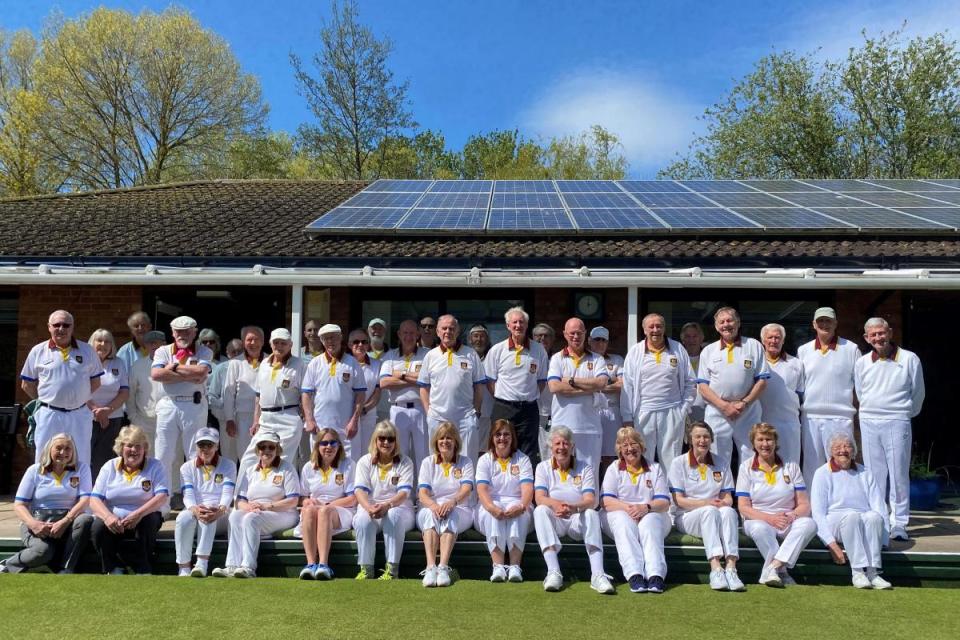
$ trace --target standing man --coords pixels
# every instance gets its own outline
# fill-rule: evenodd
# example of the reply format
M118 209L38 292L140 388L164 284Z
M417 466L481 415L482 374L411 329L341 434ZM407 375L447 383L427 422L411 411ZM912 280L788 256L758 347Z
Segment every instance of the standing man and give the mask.
M694 373L698 372L700 358L705 338L703 330L698 322L688 322L681 327L680 340L689 357L691 368ZM699 391L695 390L696 397L688 412L688 418L689 422L704 421L705 409L704 401L699 395Z
M240 356L244 351L242 341L236 338L228 341L225 350L226 359L215 363L212 372L207 381L208 409L208 426L223 432L225 437L226 420L223 410L223 395L225 384L225 378L229 361ZM205 342L201 339L201 343L213 349L210 345L210 341Z
M605 462L612 461L617 457L616 448L616 433L622 426L621 407L622 377L624 361L623 356L609 353L609 331L605 327L599 326L591 329L588 344L590 351L603 357L609 378L599 397L602 432L601 459Z
M539 461L539 433L540 419L539 404L540 392L546 385L549 360L546 351L541 344L526 337L530 317L521 307L513 307L505 313L506 326L509 333L507 340L497 343L489 350L484 365L487 380L486 387L493 399L491 413L487 419L488 433L490 424L499 419L505 419L513 423L517 434L519 449L529 457L535 466ZM481 441L480 448L486 447L486 442Z
M775 426L777 431L778 453L784 462L800 463L801 437L800 408L803 399L805 379L803 365L799 358L788 355L784 347L785 329L781 324L772 323L764 326L760 334L770 375L766 388L760 397L761 411L761 421Z
M309 363L312 358L324 353L324 348L318 334L321 324L316 320L311 319L305 324L303 333L305 340L305 344L301 348L301 358L305 363Z
M623 426L633 426L641 433L651 459L656 456L661 465L668 465L681 453L686 417L696 397L696 378L686 349L678 342L666 337L665 319L661 314L651 313L644 317L641 323L645 338L630 349L623 365L623 389L620 396L620 406Z
M829 442L832 435L838 431L847 435L852 440L854 436L853 420L856 413L854 393L854 368L861 354L857 345L853 342L837 336L836 332L838 321L834 308L821 307L814 312L813 327L817 333L815 339L799 347L797 356L803 364L805 380L805 392L801 415L801 432L803 465L802 472L805 478L812 478L817 468L825 463L829 457Z
M442 422L449 421L457 425L462 444L461 453L475 461L479 447L477 428L477 418L482 398L482 386L486 379L479 357L472 348L464 345L459 340L459 324L455 317L449 314L439 317L437 328L440 344L428 352L424 358L418 381L420 398L427 415L428 441Z
M565 322L563 334L568 346L552 356L549 362L547 383L553 395L551 413L551 427L564 426L572 430L577 457L592 467L596 476L599 467L601 450L602 428L597 394L608 384L609 378L603 357L586 349L586 327L581 319L574 317Z
M489 436L491 424L491 416L493 411L494 399L492 392L488 389L489 381L481 387L482 399L477 419L478 423L478 436L477 441L480 455L484 452ZM486 368L485 361L491 346L488 329L482 322L471 327L468 337L470 345L477 353L486 374Z
M874 317L865 322L864 337L872 348L871 352L859 358L855 367L855 389L860 402L860 423L864 462L882 491L889 480L889 506L891 510L891 538L905 541L909 539L906 529L909 519L909 473L912 439L911 419L920 413L925 394L922 366L916 354L900 347L892 341L892 329L884 318Z
M747 460L754 450L749 440L749 430L760 420L761 408L758 399L765 388L769 372L762 345L754 338L745 338L740 335L740 317L736 310L730 307L722 307L714 313L715 327L721 338L704 348L701 354L698 375L699 391L706 404L705 418L708 425L713 429L715 437L712 449L722 464L730 468L734 444L738 447L740 462Z
M367 332L369 341L369 353L371 358L379 361L388 348L385 342L385 337L387 329L386 322L380 318L374 318L368 324Z
M430 454L427 434L426 415L421 401L417 382L421 369L423 360L429 350L417 345L419 334L417 322L409 319L402 322L397 332L400 346L387 352L381 362L380 375L380 385L386 396L389 407L389 419L397 428L400 450L408 453L418 470L422 460Z
M241 329L241 339L243 346L243 355L228 361L224 377L224 385L222 398L226 437L221 436L221 450L224 456L238 461L247 450L252 440L256 393L255 388L258 370L263 359L264 332L259 326L246 326Z
M436 345L437 331L437 323L431 316L426 316L421 319L419 325L420 329L419 344L428 350L432 349Z
M126 407L126 412L131 424L140 427L147 437L149 445L149 451L155 453L156 432L157 428L156 419L156 406L163 392L161 384L153 380L151 375L153 360L156 350L163 346L166 340L162 331L149 331L143 337L143 343L148 349L147 356L139 359L135 362L129 374L129 380L130 392Z
M149 357L149 350L145 342L145 334L153 329L152 322L149 316L143 311L136 311L127 318L127 325L133 339L120 347L117 351L116 357L124 362L128 372L132 370L134 362L142 358Z
M271 355L264 359L258 367L254 384L255 400L252 425L249 432L254 435L262 429L278 436L282 447L281 456L284 461L295 464L299 446L304 429L301 417L301 391L307 364L292 354L292 337L289 330L282 328L272 330L270 338ZM242 455L238 477L243 478L250 467L257 464L258 454L255 444L251 441Z
M196 431L205 426L207 421L208 407L205 391L207 379L212 369L213 352L197 340L197 322L189 316L179 316L170 323L174 342L157 349L154 354L151 378L162 385L162 394L156 406L157 420L156 457L161 461L163 469L169 470L174 463L191 458ZM170 480L172 493L178 492L180 485L179 474L173 474Z
M310 434L312 451L313 440L319 429L330 428L337 430L344 444L344 454L356 461L365 454L367 443L358 442L359 421L365 396L364 378L356 359L344 349L342 332L338 325L326 324L317 331L325 351L310 361L307 367L302 388L302 398L306 432Z
M539 408L539 420L538 443L540 459L548 459L550 455L550 446L549 429L553 396L548 385L543 385L538 402ZM547 323L538 323L532 330L533 340L539 343L547 353L548 359L552 357L556 335L555 330Z
M86 342L79 342L73 338L74 318L68 311L57 310L48 317L48 328L50 339L34 346L28 354L21 372L21 388L31 398L39 400L39 406L34 415L36 421L35 442L35 461L39 462L44 447L49 439L59 433L70 434L75 442L77 460L89 465L91 458L91 444L93 412L86 406L92 394L100 385L100 378L104 373L100 360L92 346Z

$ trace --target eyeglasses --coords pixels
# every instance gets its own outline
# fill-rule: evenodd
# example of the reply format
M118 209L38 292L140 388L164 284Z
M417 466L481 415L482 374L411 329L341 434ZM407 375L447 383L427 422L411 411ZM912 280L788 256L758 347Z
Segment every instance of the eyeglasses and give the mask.
M261 452L273 452L277 449L275 445L260 445L256 448Z
M377 438L378 442L391 443L395 442L396 438L392 436L377 436Z
M201 344L208 345L215 345L217 344L217 340L209 339L205 340L201 340Z
M73 325L69 323L53 323L50 325L52 328L59 329L65 329L69 328Z
M369 340L363 339L361 340L355 340L351 341L351 345L355 346L365 344L369 344Z
M317 442L317 446L322 448L323 447L332 447L334 448L338 447L340 443L336 440L322 440Z

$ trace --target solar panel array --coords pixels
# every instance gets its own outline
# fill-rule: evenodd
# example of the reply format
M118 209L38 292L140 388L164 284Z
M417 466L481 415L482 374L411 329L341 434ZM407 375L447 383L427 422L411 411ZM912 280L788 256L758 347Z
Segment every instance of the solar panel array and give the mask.
M957 232L960 228L960 179L900 180L689 180L681 181L619 180L378 180L308 226L306 232L321 234L366 234L378 233L442 234L454 232L470 235L528 232L602 234L641 234L649 232L829 232Z

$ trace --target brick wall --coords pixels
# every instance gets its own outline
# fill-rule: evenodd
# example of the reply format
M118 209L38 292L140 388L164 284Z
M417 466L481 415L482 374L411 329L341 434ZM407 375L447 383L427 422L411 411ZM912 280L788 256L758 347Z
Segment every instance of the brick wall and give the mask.
M882 317L891 324L896 342L902 342L904 323L903 298L901 291L871 290L837 290L836 295L836 310L838 317L838 335L857 342L863 352L869 348L863 337L865 321L871 317Z
M554 348L561 348L564 344L562 334L564 324L573 314L573 290L564 288L536 288L534 294L534 312L531 319L531 326L544 321L551 325L557 333L557 343ZM602 289L604 315L603 319L586 321L588 331L594 327L602 325L610 331L611 338L609 352L622 355L626 353L627 325L626 311L627 307L627 288Z

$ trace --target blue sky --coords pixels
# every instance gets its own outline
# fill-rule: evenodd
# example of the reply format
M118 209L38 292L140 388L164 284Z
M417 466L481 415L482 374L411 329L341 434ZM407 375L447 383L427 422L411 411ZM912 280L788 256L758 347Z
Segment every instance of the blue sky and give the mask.
M851 0L846 2L669 1L475 0L360 0L361 19L380 36L390 36L396 48L389 64L399 79L409 79L412 110L421 127L442 131L451 147L459 148L471 133L514 127L533 138L577 133L598 122L621 136L633 177L651 177L686 147L699 125L696 116L718 99L763 55L773 50L818 51L820 57L836 59L861 42L862 28L873 34L894 29L907 20L907 35L926 35L938 30L960 31L960 2L925 0L905 2ZM330 8L327 0L198 0L178 3L230 43L245 70L258 76L271 109L269 126L291 132L312 116L294 82L287 55L292 51L308 59L317 48L317 33ZM56 0L0 0L0 28L38 30L53 9L73 18L98 6L160 10L171 3L139 0Z

